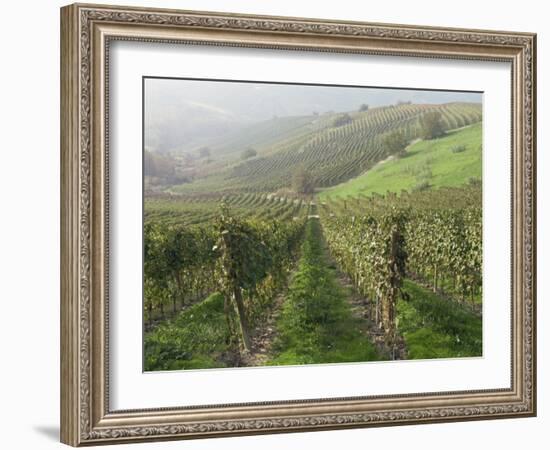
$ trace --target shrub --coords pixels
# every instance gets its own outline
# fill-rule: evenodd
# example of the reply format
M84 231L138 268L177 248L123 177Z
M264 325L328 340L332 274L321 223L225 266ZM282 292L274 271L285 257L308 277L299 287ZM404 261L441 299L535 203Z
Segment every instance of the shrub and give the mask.
M255 149L248 147L250 148L245 149L241 154L241 159L244 160L257 156L257 152Z
M418 183L414 186L412 187L411 192L418 192L428 190L431 188L431 184L426 180Z
M421 138L428 140L443 136L445 133L441 113L435 111L425 113L420 120L421 128L422 132L421 133Z
M311 194L314 190L314 186L312 178L310 173L303 167L299 165L294 171L292 175L292 181L291 179L292 188L296 193L301 194Z
M406 148L408 144L408 141L404 133L400 131L394 131L384 135L382 143L384 150L384 154L389 155L397 155L398 157L402 157L406 156Z
M333 124L334 127L338 127L351 123L353 120L349 114L345 113L340 115L334 119Z
M465 151L466 149L466 145L453 145L450 149L452 153L460 153Z

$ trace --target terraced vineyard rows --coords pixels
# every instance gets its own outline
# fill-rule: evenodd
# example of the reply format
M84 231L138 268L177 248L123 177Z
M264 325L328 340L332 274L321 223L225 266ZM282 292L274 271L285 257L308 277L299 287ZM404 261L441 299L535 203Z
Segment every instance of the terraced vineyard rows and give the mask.
M243 218L267 220L297 220L306 216L309 206L309 201L287 197L264 194L245 193L233 195L172 195L160 194L146 197L145 204L145 223L161 223L175 225L197 225L214 219L220 215L220 208L222 204L229 208L232 215Z
M306 130L314 132L326 125L324 119L314 115L303 115L305 116L282 117L275 117L271 119L257 123L244 129L240 129L225 136L221 139L208 141L208 145L212 146L216 148L216 154L224 157L233 155L241 152L243 148L250 147L260 149L266 149L274 145L285 141L289 141L304 134Z
M274 144L267 150L256 157L236 164L215 175L181 186L176 189L185 192L203 192L211 190L213 186L223 191L271 192L290 185L292 168L301 166L311 173L315 186L320 187L332 186L360 174L387 156L381 141L390 132L396 130L402 131L410 142L421 134L420 120L427 112L436 111L441 113L444 129L455 129L481 120L481 109L479 104L459 103L441 105L420 105L410 104L378 108L374 108L366 112L350 114L351 122L340 126L335 126L325 119L320 129L312 130L310 125L302 128L302 133L295 132L291 137Z

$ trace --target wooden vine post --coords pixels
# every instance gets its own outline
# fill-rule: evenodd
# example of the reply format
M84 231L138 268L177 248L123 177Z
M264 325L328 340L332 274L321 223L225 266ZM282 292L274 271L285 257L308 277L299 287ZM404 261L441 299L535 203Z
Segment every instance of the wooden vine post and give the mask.
M386 336L387 346L391 349L392 355L392 359L395 359L397 331L396 316L395 312L399 294L402 286L402 282L405 272L405 266L406 256L401 228L401 217L397 217L392 220L389 246L388 273L388 288L383 303L383 311L382 315L383 323L383 327Z
M226 294L233 302L236 308L239 322L239 327L243 346L245 351L249 352L251 348L251 343L248 322L243 300L241 287L239 281L237 264L239 264L238 257L235 251L235 243L229 230L225 229L221 233L223 245L222 264L222 268ZM226 315L230 310L230 308L226 308Z

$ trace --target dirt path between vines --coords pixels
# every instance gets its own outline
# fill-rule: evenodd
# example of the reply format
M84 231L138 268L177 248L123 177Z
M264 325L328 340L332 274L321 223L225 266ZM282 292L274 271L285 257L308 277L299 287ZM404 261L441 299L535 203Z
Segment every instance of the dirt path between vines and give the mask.
M360 330L362 334L366 335L375 346L380 356L390 359L390 350L385 342L384 336L384 332L376 323L374 319L374 312L370 301L358 293L351 279L348 275L341 271L337 263L331 255L328 246L325 242L325 253L330 265L334 268L337 280L346 294L346 299L350 307L353 316L357 319L360 324ZM404 340L400 337L397 347L394 359L398 360L407 358L407 352Z
M289 275L287 287L280 293L276 297L264 323L259 327L251 332L251 351L247 354L241 356L240 366L247 367L265 366L271 357L271 349L276 337L278 336L277 323L279 317L282 311L282 307L287 296L288 288L291 284L296 269Z
M278 294L264 324L253 332L251 336L251 349L250 353L241 356L241 365L247 367L264 366L270 357L271 348L277 334L276 323L280 314L287 292Z

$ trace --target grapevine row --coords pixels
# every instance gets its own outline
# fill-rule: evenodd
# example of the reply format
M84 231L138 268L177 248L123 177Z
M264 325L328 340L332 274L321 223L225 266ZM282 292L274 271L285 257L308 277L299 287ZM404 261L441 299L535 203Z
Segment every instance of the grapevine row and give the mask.
M171 306L175 312L200 300L215 292L220 292L224 297L224 311L233 347L248 350L250 346L249 324L260 320L276 291L284 285L289 267L301 240L305 217L301 220L259 220L234 217L225 206L217 217L206 225L196 226L171 225L164 223L144 226L144 304L146 321L151 329L153 316L158 311L163 317L167 306Z
M470 299L473 308L475 297L481 295L482 283L482 244L481 189L476 186L467 186L460 188L451 188L413 193L392 194L327 202L320 208L325 232L330 249L343 271L349 275L359 292L374 303L375 321L383 329L390 344L394 342L396 330L395 315L395 305L405 277L412 277L429 284L433 291L461 302Z

